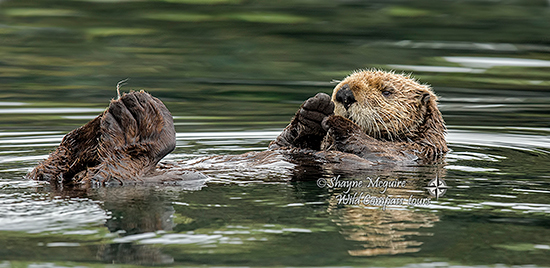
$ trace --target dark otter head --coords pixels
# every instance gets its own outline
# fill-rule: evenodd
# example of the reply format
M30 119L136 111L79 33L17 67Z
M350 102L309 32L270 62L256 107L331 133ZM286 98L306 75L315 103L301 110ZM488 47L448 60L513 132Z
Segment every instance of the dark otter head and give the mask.
M425 146L436 146L443 151L447 151L444 134L446 130L441 114L437 107L437 98L429 86L420 84L410 77L382 71L373 70L355 72L347 77L336 86L333 92L332 99L335 104L335 114L349 119L357 124L370 136L380 140L395 141L413 141L419 143L424 143L432 140Z

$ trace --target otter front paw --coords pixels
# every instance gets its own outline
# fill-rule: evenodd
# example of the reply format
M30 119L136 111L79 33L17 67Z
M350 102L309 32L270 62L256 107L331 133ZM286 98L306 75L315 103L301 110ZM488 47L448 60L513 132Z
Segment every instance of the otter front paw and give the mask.
M308 149L319 150L323 138L326 134L326 132L322 126L322 121L328 116L332 115L334 111L334 103L332 103L330 96L324 93L319 93L305 101L295 115L291 122L277 138L277 139L270 144L270 148L289 147L295 147Z
M349 137L354 134L362 134L363 132L357 124L352 121L341 116L335 115L327 117L322 121L322 127L337 139L345 139Z
M296 119L303 125L304 129L306 135L311 134L317 134L322 133L324 137L325 132L321 124L323 120L328 116L332 115L334 111L334 104L331 100L330 96L324 93L318 93L318 94L310 98L303 103L300 109L297 114Z
M352 121L341 116L334 115L324 118L322 124L323 128L328 132L323 142L321 150L335 150L357 154L365 144L370 143L373 139L364 133L358 125Z

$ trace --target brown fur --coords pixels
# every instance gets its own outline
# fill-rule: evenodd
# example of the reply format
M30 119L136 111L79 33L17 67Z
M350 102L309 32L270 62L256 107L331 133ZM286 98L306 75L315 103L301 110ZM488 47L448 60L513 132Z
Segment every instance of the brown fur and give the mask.
M409 77L380 71L360 71L350 75L335 87L332 98L326 94L320 93L304 102L290 123L270 146L271 150L237 156L215 157L199 161L187 168L206 166L214 167L219 164L224 167L234 166L293 168L301 163L285 165L283 163L307 162L305 166L342 164L344 169L353 170L379 163L400 163L418 160L431 162L439 159L448 151L445 139L445 126L436 102L437 98L429 86L419 84ZM161 182L171 183L184 177L202 177L198 174L176 167L160 170L156 166L161 159L175 148L175 132L171 114L161 101L144 92L131 92L111 101L108 109L90 122L66 135L57 149L44 161L28 174L28 178L52 182L58 185L100 185Z
M322 148L327 151L338 151L353 154L376 163L392 163L398 161L411 161L419 159L412 151L404 150L409 144L400 142L398 143L387 141L380 141L366 134L358 125L351 121L340 116L329 116L323 122L324 126L328 129L327 138L330 138L330 142L325 141Z
M147 176L154 176L156 165L163 157L175 148L175 133L172 116L161 101L144 92L132 92L124 95L119 99L112 100L107 110L100 115L83 126L67 134L63 139L60 145L50 156L31 171L26 177L33 179L52 182L58 184L100 185L113 183L121 185L123 181L145 181Z
M376 162L399 161L420 159L428 162L435 161L444 156L448 150L445 139L446 128L440 112L437 107L437 98L429 86L420 84L410 77L389 72L373 70L369 71L358 71L347 77L336 86L331 98L323 94L318 94L304 103L291 122L276 140L270 144L270 148L294 147L318 150L334 150L354 154ZM339 90L346 90L347 94L342 93L339 98ZM318 131L321 126L325 131ZM330 110L334 107L334 115ZM303 142L305 136L308 142Z
M333 114L334 106L329 97L325 93L320 93L315 96L310 98L304 102L290 123L272 143L271 141L269 148L279 148L286 147L303 148L315 150L321 150L321 143L326 134L326 131L321 124L324 118Z
M403 152L416 155L422 160L434 160L444 155L448 150L445 139L446 129L442 116L437 106L437 98L429 86L420 84L410 77L389 72L373 70L371 71L359 71L352 74L339 83L333 91L332 99L335 104L335 114L346 118L354 122L369 136L384 142L384 146L397 147ZM337 92L346 84L355 96L356 101L346 110L343 104L336 101ZM384 96L384 91L390 92L389 96Z

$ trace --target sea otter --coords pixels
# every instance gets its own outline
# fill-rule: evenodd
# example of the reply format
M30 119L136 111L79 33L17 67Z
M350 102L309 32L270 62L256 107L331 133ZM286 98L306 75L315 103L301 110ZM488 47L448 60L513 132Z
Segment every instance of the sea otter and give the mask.
M373 70L375 71L357 71L348 76L335 87L331 99L328 95L321 93L305 102L290 123L270 146L270 148L287 147L297 147L318 150L334 150L354 154L365 158L380 161L388 160L395 161L416 159L429 162L434 161L443 156L448 150L445 139L446 129L442 116L437 106L437 98L429 86L420 84L410 77L393 73Z
M201 176L201 174L185 169L224 163L233 163L241 165L255 166L276 161L294 161L315 158L318 164L343 162L348 163L376 164L410 162L433 162L443 157L448 150L445 139L446 128L440 112L437 107L437 98L429 86L420 84L408 76L376 70L364 70L352 73L335 87L332 96L320 93L304 102L289 124L270 145L268 150L235 156L224 156L205 158L189 164L157 166L160 160L175 148L175 132L171 114L163 103L146 92L130 92L111 102L107 110L83 126L68 133L54 152L27 175L31 179L49 181L61 185L92 185L121 184L175 180ZM180 170L171 176L165 176L172 170Z

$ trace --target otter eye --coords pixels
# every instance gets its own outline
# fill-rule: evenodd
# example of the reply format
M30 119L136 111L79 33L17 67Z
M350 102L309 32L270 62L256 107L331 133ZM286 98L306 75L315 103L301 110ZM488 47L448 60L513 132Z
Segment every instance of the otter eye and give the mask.
M392 92L385 90L387 91L383 91L382 94L384 97L387 97L391 95L392 93Z

